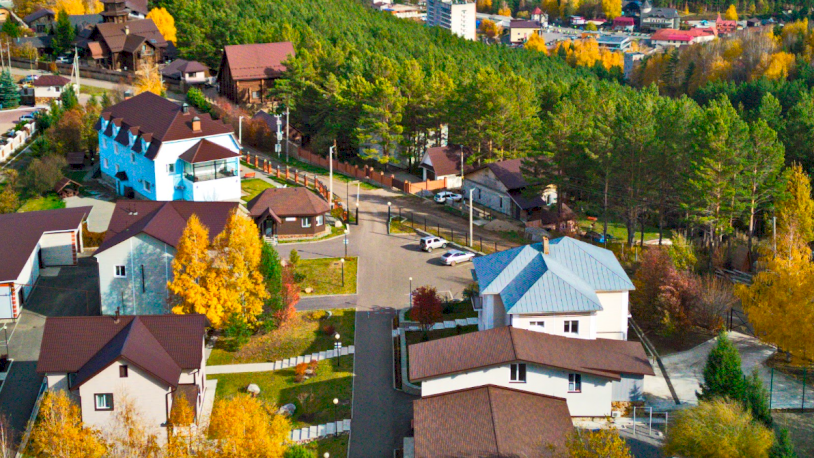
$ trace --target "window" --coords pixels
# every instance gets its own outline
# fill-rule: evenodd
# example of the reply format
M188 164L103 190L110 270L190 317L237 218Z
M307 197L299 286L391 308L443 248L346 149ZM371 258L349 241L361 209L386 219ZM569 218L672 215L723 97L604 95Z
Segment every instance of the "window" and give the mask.
M132 163L135 163L136 159L135 158L135 153L131 152L130 154L130 158Z
M95 406L96 410L113 410L113 395L110 393L103 394L94 394L95 402Z
M143 183L144 190L149 192L150 190L151 192L151 183L145 180Z
M253 99L257 99L260 98L260 92L258 91L253 91L252 93L252 97Z
M518 383L526 383L526 363L513 363L510 367L510 381Z
M55 92L59 93L61 89L61 87L57 86L55 86Z
M568 320L564 322L564 333L577 334L579 333L579 321L577 320Z
M109 162L108 158L105 158L104 161L104 166L105 168L109 168Z
M114 142L114 151L117 155L119 152L119 148L118 144L115 144Z
M323 224L323 215L320 215L316 216L316 226L322 226Z
M533 327L545 328L545 321L532 321L531 323L530 321L530 326Z
M310 217L302 217L301 220L301 225L304 229L305 228L311 227L311 221Z
M174 174L175 172L175 164L167 164L166 167L166 172L170 174Z
M568 392L577 392L575 393L581 392L581 374L575 374L573 373L568 375L569 381Z
M128 366L126 365L123 365L119 366L119 373L121 378L125 378L128 377Z
M115 277L123 278L126 277L126 266L122 265L118 265L116 266L115 267Z

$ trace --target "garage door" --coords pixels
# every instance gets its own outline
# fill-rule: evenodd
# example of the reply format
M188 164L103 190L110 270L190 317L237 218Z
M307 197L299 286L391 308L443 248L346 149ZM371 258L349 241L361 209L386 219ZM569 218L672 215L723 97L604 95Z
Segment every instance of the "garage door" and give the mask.
M74 263L74 249L72 232L44 234L41 240L41 258L43 267L73 265Z

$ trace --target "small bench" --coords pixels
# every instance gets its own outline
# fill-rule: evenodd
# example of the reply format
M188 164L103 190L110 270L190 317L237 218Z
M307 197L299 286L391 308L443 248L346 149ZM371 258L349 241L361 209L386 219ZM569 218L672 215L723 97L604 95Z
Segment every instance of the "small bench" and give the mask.
M244 178L255 178L256 174L256 172L252 171L253 172L248 172L244 173Z

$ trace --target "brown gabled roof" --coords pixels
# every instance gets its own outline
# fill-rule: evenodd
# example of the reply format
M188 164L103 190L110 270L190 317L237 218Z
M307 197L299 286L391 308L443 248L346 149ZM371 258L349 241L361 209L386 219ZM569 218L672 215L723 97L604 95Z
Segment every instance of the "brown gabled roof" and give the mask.
M57 75L43 75L38 78L32 81L32 85L36 87L43 87L58 86L62 87L70 83L70 80L64 77Z
M148 41L155 47L162 48L167 46L167 43L152 19L141 19L139 20L131 20L121 23L112 22L96 24L96 32L91 36L98 35L101 40L105 42L111 53L116 53L126 50L126 44L130 39L132 44L132 36L138 36Z
M181 106L174 102L149 92L145 92L103 110L101 117L121 127L125 131L133 127L138 127L139 136L150 143L145 156L150 159L155 159L162 142L195 138L223 134L229 134L233 132L232 128L219 121L213 120L209 114L201 114L191 107L184 114ZM201 122L201 131L192 130L192 119L197 116ZM106 130L100 133L108 136L112 135L113 129L109 123ZM97 124L95 128L100 129L101 124Z
M521 361L564 370L595 375L616 380L623 374L655 375L640 343L606 339L582 339L565 337L508 326L411 345L409 349L411 381L418 381L456 373Z
M200 369L203 357L202 350L206 320L203 315L153 315L149 316L120 316L118 322L110 316L62 317L48 317L45 323L39 358L36 370L38 374L53 373L77 373L77 384L87 380L114 361L121 358L136 365L172 386L177 386L179 371Z
M100 43L95 41L86 43L88 48L91 53L91 57L94 59L100 59L104 58L104 54Z
M23 268L35 249L43 233L76 230L90 213L93 207L70 208L18 213L0 214L0 282L9 282L17 280Z
M24 17L22 21L28 24L42 17L48 16L55 17L56 15L54 11L50 9L46 8L42 8Z
M482 457L543 457L552 456L550 446L561 452L564 448L566 436L574 430L566 399L492 386L477 387L423 398L413 402L415 453L415 458Z
M81 187L83 186L81 184L66 177L64 177L64 178L57 182L57 183L54 187L54 192L59 193L65 189L68 185L72 184Z
M195 214L209 230L210 240L222 232L231 213L237 210L239 204L231 202L198 202L176 201L163 202L155 201L117 201L104 241L93 255L95 256L120 243L138 234L144 233L171 246L176 246L191 215Z
M148 0L126 0L125 4L127 8L142 15L146 16L149 11L148 4Z
M203 139L178 157L188 163L197 163L232 158L240 156L238 153L216 143Z
M205 65L197 61L190 61L182 59L176 59L161 70L162 74L169 77L180 78L183 73L209 72L209 68Z
M229 71L233 80L241 80L264 79L278 76L287 69L282 62L295 54L292 42L278 42L276 43L268 43L233 45L224 46L224 59L228 65Z
M272 188L266 189L246 204L251 216L256 218L268 211L281 218L292 216L315 216L329 212L330 208L327 202L323 198L303 187L293 187L289 188Z
M436 176L459 175L461 170L461 151L460 147L454 146L447 146L443 147L433 147L427 149L426 154L429 158L432 164L431 169L435 172ZM472 171L474 167L466 163L466 159L472 154L468 148L464 148L464 174ZM421 166L427 168L431 168L426 166L422 162Z

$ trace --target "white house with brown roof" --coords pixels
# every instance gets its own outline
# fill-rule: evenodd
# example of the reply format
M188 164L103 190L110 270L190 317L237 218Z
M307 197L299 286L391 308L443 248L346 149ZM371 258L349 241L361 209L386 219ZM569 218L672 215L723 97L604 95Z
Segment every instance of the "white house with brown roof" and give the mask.
M652 367L640 343L605 339L576 339L512 327L498 328L415 344L409 347L409 377L412 382L421 382L422 397L491 385L566 399L570 415L581 417L611 417L614 402L625 403L642 401L644 375L654 375Z
M19 317L26 302L39 277L41 269L47 267L76 265L78 253L82 253L82 224L90 213L92 207L78 207L76 208L5 214L0 215L0 280L0 319L15 319Z
M468 148L453 145L451 146L436 146L428 148L423 155L419 166L422 170L424 180L447 180L447 188L453 189L462 187L464 174L472 171L474 167L465 163L471 152ZM461 172L463 166L464 173Z
M179 81L191 85L208 83L211 80L209 67L197 61L190 61L182 59L176 59L161 70L162 75L166 78Z
M220 121L213 120L209 114L200 114L186 104L181 105L151 93L145 92L105 109L95 127L99 133L99 153L103 180L115 188L117 194L159 201L185 200L190 201L238 201L241 196L239 173L239 145L233 134L232 128Z
M328 202L320 196L305 187L292 187L288 188L270 188L263 191L247 203L248 210L264 237L313 237L320 236L329 232L326 216L331 211Z
M175 404L183 397L191 408L198 422L207 392L204 338L206 320L203 315L163 315L144 317L133 316L59 317L48 317L45 322L39 358L36 371L45 378L48 390L65 390L80 406L83 424L104 430L116 422L116 414L127 398L142 417L148 430L166 439L165 427Z
M72 83L69 79L59 75L42 75L30 83L31 88L24 88L22 96L35 105L40 104L48 104L52 101L59 98L62 94Z
M219 93L236 103L255 104L263 103L268 100L267 92L286 69L283 62L289 58L296 56L292 42L278 42L276 43L265 43L234 45L225 46L217 78L219 85Z
M118 201L115 208L104 240L94 254L98 264L101 302L101 314L106 315L124 314L133 315L156 315L170 312L168 305L169 292L167 286L172 279L172 266L178 242L190 216L195 214L209 231L210 240L222 232L231 213L238 210L238 204L229 202L190 202Z

